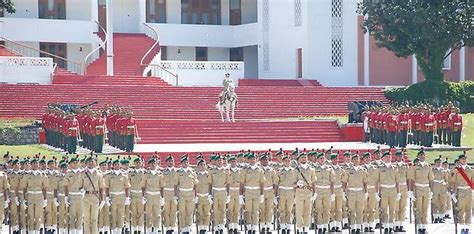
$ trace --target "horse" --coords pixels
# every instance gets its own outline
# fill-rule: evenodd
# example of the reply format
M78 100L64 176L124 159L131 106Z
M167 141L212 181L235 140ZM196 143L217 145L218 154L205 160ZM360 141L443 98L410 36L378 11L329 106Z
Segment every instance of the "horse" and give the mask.
M229 83L227 89L223 91L223 93L218 97L218 101L216 105L216 109L220 112L222 122L225 122L224 117L224 111L226 114L226 121L229 122L235 122L234 113L236 106L237 108L238 102L238 97L236 93L235 92L235 87L233 83Z

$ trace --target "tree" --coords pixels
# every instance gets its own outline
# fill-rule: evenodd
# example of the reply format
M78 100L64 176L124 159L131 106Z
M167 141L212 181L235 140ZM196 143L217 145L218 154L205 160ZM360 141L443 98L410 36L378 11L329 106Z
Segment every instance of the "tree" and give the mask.
M377 46L384 47L393 52L396 56L405 58L415 54L418 63L427 80L440 81L444 79L442 70L443 62L452 52L465 46L474 46L474 0L362 0L358 6L358 13L365 16L364 26L365 32L369 34L376 39Z
M0 0L0 10L6 10L6 12L10 13L14 13L16 12L12 0Z

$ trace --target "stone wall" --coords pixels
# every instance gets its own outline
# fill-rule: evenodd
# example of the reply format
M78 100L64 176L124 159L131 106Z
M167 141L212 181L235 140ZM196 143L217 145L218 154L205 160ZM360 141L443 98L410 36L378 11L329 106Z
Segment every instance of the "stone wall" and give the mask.
M24 126L26 127L12 128L8 128L0 129L0 145L15 145L34 144L38 144L39 142L39 127L37 126Z

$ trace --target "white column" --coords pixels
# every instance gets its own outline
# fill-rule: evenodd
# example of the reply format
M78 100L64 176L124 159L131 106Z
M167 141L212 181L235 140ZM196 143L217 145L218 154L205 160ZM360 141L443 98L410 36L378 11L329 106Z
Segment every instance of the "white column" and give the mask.
M417 73L418 75L418 69L417 60L415 55L413 55L412 58L412 84L418 83L417 82L418 78Z
M95 22L98 22L98 0L90 0L91 8L91 20Z
M146 23L146 0L138 0L139 8L139 23L138 27L139 31L143 33L144 31L144 25L142 24Z
M370 84L370 42L370 37L369 32L366 32L364 35L364 86L369 86Z
M114 72L113 63L113 11L112 0L106 0L106 11L107 31L107 35L108 39L107 44L107 75L109 76L113 76Z
M465 69L465 64L466 60L465 55L465 47L463 47L460 49L459 58L459 69L460 67L459 80L460 82L465 81L466 70Z

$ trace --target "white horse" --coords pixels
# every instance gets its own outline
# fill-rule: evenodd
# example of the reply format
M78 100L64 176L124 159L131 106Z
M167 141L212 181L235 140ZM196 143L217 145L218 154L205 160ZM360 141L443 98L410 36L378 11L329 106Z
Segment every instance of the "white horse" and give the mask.
M224 117L224 111L226 114L226 121L229 122L235 122L234 113L235 109L238 104L238 97L236 93L235 92L235 87L233 83L229 83L227 89L218 97L218 101L216 105L216 109L220 112L222 122L225 122Z

